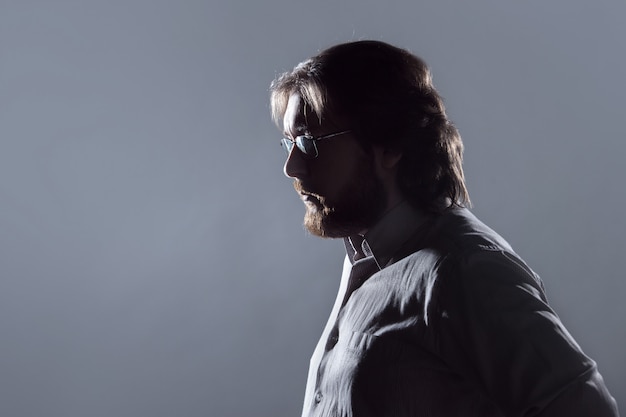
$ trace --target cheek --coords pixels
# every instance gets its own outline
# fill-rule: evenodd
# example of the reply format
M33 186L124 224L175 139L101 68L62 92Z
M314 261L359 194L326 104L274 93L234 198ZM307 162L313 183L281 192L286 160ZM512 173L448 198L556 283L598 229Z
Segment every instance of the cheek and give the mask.
M314 187L323 195L327 193L328 197L337 198L349 188L357 183L361 175L363 169L372 169L372 162L367 156L362 154L362 149L356 144L346 143L348 144L338 143L336 147L328 147L324 149L320 149L320 153L317 159L311 161L309 166L311 175L309 183Z

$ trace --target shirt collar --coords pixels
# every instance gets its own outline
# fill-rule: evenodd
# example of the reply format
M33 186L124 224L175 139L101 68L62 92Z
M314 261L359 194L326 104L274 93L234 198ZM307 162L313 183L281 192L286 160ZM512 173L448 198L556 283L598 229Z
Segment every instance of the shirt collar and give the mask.
M360 259L372 256L380 268L386 266L393 256L417 231L424 223L426 219L426 215L413 207L408 202L403 201L387 212L364 236L360 235L355 235L345 238L344 241L349 260L353 264Z

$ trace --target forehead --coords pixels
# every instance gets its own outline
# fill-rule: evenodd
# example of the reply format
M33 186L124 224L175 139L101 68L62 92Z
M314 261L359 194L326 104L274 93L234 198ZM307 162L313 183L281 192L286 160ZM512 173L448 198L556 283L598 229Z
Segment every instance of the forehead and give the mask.
M306 133L312 133L319 130L321 124L318 116L310 108L299 93L294 93L289 97L284 115L283 116L283 128L285 133L294 136Z

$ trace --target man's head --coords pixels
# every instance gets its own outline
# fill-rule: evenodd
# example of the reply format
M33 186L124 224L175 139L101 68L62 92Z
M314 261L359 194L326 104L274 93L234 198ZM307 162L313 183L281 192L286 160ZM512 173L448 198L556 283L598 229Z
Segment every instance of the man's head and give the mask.
M366 151L341 119L329 117L321 119L310 113L308 105L297 92L289 97L283 117L284 143L289 153L284 169L287 176L294 178L294 185L306 206L305 226L312 234L323 237L344 237L364 232L377 221L388 205L388 193L387 186L382 179L386 174L379 175L381 169L373 152Z
M331 156L323 157L324 150L335 155L338 147L353 145L333 160L333 164L355 165L336 197L352 192L363 193L359 188L364 182L382 191L375 198L389 198L390 189L397 188L402 197L418 208L430 212L437 212L450 205L462 205L469 202L462 171L462 141L455 127L448 121L442 101L433 85L429 70L421 59L402 49L378 41L360 41L334 46L299 64L291 71L280 75L271 85L271 107L274 121L285 128L285 133L292 141L299 135L307 134L316 136L348 130L350 132L315 142L320 154L316 159L307 159L298 145L293 147L285 168L288 175L296 178L296 187L314 186L317 175L329 176L328 181L342 181L341 177L334 177L329 166ZM367 200L368 207L375 206L366 217L368 222L382 214L388 202L376 203ZM348 217L358 214L352 210ZM364 206L362 200L356 205Z

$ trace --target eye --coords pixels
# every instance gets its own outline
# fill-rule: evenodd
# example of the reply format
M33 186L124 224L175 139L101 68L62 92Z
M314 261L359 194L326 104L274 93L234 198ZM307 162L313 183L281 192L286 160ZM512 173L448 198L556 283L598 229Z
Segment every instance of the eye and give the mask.
M307 155L311 156L315 156L317 152L315 141L313 137L309 135L301 135L296 138L297 144L301 151Z

